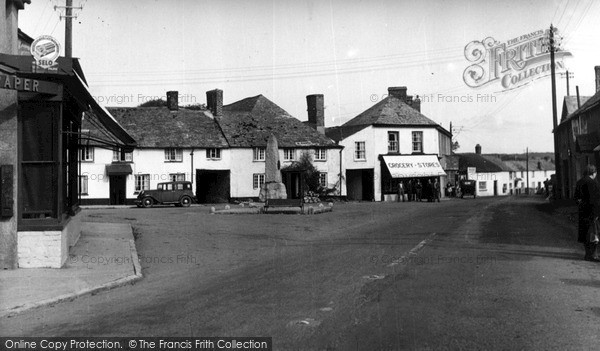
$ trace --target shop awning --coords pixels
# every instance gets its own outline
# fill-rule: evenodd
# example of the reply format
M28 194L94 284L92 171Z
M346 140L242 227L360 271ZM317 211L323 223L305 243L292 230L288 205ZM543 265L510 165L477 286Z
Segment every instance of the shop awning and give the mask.
M411 178L422 177L445 176L447 175L441 166L436 155L395 155L391 156L387 155L382 157L390 173L392 178Z
M132 169L130 165L131 164L111 164L106 166L106 171L107 175L127 175L132 174Z

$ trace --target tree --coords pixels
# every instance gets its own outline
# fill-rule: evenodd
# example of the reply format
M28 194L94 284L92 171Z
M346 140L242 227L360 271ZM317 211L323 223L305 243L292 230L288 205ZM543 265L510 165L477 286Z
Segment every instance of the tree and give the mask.
M459 141L454 141L452 144L452 151L455 151L459 149L460 147L459 143L457 142Z
M312 161L312 156L310 152L303 152L300 157L298 161L293 161L290 165L286 166L281 169L282 172L289 171L293 171L301 173L304 184L304 191L307 192L311 191L318 194L322 190L319 181L319 172L313 164Z
M161 99L153 99L155 100L150 100L143 103L138 106L139 107L162 107L167 106L167 102L165 100Z

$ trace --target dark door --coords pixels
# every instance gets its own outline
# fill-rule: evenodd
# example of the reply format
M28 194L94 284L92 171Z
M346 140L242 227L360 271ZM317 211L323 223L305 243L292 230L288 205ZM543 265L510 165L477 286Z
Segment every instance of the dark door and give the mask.
M362 200L367 201L373 201L374 199L374 171L371 169L367 169L362 171L362 188L363 192L362 196Z
M494 180L494 196L497 196L498 194L498 181L496 180Z
M196 169L196 196L199 203L225 203L229 201L230 197L230 172L227 170L206 170Z
M304 192L302 188L302 173L295 171L289 171L285 172L282 172L282 181L286 187L287 197L291 199L298 199L303 197Z
M109 180L110 186L109 184L110 190L110 205L124 205L126 198L126 175L111 175Z

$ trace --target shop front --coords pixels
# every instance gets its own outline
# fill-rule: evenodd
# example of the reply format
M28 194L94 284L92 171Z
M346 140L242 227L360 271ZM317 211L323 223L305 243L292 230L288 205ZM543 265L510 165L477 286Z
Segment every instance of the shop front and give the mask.
M446 174L439 161L437 155L380 155L381 171L381 179L382 201L398 201L399 188L401 183L407 196L410 188L417 198L417 188L423 200L434 196L435 189L439 189L439 196L443 198L446 184Z
M86 111L94 111L95 123L103 129L104 137L94 139L107 147L134 148L135 142L104 108L99 106L92 97L77 59L57 58L52 67L39 67L33 56L0 54L0 94L3 98L4 109L1 124L4 133L8 133L15 142L15 148L0 146L0 166L3 177L1 185L2 202L0 262L4 268L48 267L61 268L68 257L68 249L75 244L80 235L79 194L79 167L78 154L81 145L85 145L92 137L81 134L82 117Z

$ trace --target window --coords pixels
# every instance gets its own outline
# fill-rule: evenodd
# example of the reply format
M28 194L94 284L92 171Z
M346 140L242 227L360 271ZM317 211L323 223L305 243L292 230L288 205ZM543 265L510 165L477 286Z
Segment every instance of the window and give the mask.
M264 161L265 159L265 148L254 148L253 151L253 160L256 161Z
M399 151L399 132L388 132L388 152L391 153L398 153Z
M315 152L315 156L314 160L317 161L326 161L327 157L327 150L325 149L316 149Z
M365 142L355 142L355 152L354 156L355 160L366 160L366 155Z
M165 150L165 162L182 162L183 157L182 154L182 149L168 148L166 149Z
M287 148L283 150L284 152L284 161L291 161L295 160L295 149L291 148Z
M416 132L412 132L412 149L413 153L422 153L423 151L423 132L421 131L414 131Z
M532 178L535 178L535 171L532 171Z
M216 148L206 149L206 158L216 160L221 159L221 150Z
M133 154L132 152L122 152L121 148L116 150L113 150L113 157L112 161L115 162L132 162Z
M319 185L324 188L327 188L328 183L327 180L327 173L325 172L320 172L319 175Z
M138 174L140 175L135 175L135 192L139 192L143 190L149 190L150 188L150 175L148 174Z
M524 176L524 172L522 171L520 171L520 177L523 178Z
M169 174L169 179L172 181L185 181L185 174L183 173L175 173L173 174Z
M86 175L82 176L79 176L79 195L87 195L88 193L88 176Z
M487 191L487 182L483 181L479 181L478 183L479 191Z
M89 146L84 146L80 148L79 159L80 161L87 162L93 162L94 160L94 148Z
M256 189L260 189L264 183L265 181L265 174L261 174L263 173L259 174L253 174L253 188Z

